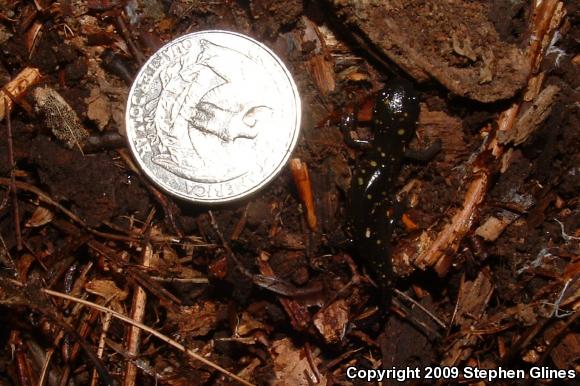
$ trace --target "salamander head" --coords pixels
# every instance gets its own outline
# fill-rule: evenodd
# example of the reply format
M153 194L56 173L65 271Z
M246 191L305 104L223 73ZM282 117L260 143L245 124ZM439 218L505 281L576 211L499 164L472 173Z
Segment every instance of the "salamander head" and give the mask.
M414 135L419 115L419 102L418 93L414 88L411 82L403 79L396 79L391 82L379 92L373 114L373 119L375 134L375 138L381 138L399 142L403 145L411 141Z

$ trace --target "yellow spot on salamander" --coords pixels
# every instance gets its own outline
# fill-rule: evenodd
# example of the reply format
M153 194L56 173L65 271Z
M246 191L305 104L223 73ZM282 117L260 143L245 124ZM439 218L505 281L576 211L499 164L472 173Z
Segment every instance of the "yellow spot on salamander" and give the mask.
M380 153L381 157L386 157L386 153L382 152Z
M371 234L371 232L370 228L367 227L365 232L365 236L366 238L370 238Z
M367 199L371 200L372 199L372 195L371 194L367 194Z
M371 161L370 164L371 166L376 167L377 166L377 162L375 161Z
M397 133L400 136L404 135L406 131L406 130L402 128L398 130Z
M357 177L357 181L358 185L362 185L361 186L365 183L364 182L363 178L359 177L358 179Z
M380 245L381 244L381 240L379 239L377 239L376 242L377 245ZM383 265L379 263L379 266L381 266Z

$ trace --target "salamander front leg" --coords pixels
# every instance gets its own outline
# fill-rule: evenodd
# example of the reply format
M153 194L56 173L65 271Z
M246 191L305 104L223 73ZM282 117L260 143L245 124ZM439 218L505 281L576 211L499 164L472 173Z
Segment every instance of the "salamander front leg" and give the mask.
M352 138L351 133L356 127L357 122L355 113L351 112L344 115L341 120L339 127L343 135L344 140L347 145L353 148L366 149L371 148L371 143L370 141L354 139Z

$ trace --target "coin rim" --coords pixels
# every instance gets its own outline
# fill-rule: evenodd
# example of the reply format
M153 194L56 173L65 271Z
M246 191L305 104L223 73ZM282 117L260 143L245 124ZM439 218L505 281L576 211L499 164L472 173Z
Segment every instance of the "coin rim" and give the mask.
M236 32L224 30L205 30L191 33L184 35L165 44L154 53L148 59L141 67L134 79L129 92L126 105L125 117L126 133L132 155L146 176L164 191L179 198L192 202L209 204L226 203L241 199L256 192L273 180L287 163L293 151L296 146L301 129L301 117L302 109L300 96L296 85L290 72L282 60L269 48L264 44L246 35ZM211 199L203 199L187 195L168 186L150 169L138 155L137 150L134 145L134 130L129 128L134 126L131 122L129 111L131 103L131 96L133 94L139 78L145 70L147 66L153 59L157 53L169 46L198 35L206 35L209 34L230 34L248 40L261 48L277 62L287 77L294 96L294 101L296 105L295 113L296 119L294 123L293 137L289 146L286 150L286 153L279 163L277 167L258 184L240 193L226 198Z

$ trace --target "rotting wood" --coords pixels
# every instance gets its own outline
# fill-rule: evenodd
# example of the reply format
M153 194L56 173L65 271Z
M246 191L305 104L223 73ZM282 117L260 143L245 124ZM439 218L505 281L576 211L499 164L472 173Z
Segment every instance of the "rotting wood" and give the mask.
M471 172L471 181L468 186L461 209L452 217L449 223L438 234L427 250L423 252L414 259L416 265L421 268L433 266L439 275L444 276L447 272L450 265L444 263L448 256L457 250L462 239L473 226L475 219L475 211L485 199L485 195L489 187L490 178L494 172L488 166L480 167L481 163L476 161ZM531 42L528 52L528 59L532 68L537 68L543 57L541 47L537 41L553 34L564 16L562 3L556 0L542 2L536 13L532 33L535 38ZM486 135L485 145L478 157L486 156L490 152L496 161L501 158L505 150L500 144L497 138L503 132L510 132L513 128L520 107L520 103L515 103L501 114L497 122L498 129ZM484 132L490 132L489 128L484 128Z
M428 2L412 1L384 1L362 2L354 0L335 0L331 2L347 24L351 26L361 45L366 44L367 48L386 56L417 80L422 81L434 78L455 94L483 102L491 102L512 97L520 89L525 85L530 66L519 48L502 40L487 15L487 4L478 2L439 0L432 0ZM454 54L465 58L456 62L449 58Z

